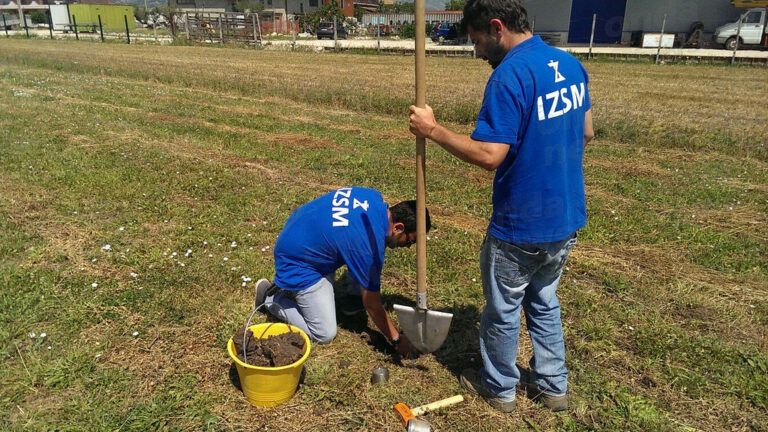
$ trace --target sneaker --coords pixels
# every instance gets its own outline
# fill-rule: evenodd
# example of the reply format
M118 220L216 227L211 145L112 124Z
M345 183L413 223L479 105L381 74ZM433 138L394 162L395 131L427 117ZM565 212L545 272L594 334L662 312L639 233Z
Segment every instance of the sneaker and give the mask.
M533 401L541 404L554 412L564 411L568 409L568 400L567 395L554 396L546 393L536 385L531 385L527 387L528 397Z
M353 316L361 313L365 311L362 301L362 297L354 295L348 295L341 298L340 301L339 308L343 315L349 316Z
M261 278L257 281L255 285L254 309L256 309L263 305L266 299L267 295L267 291L271 288L272 284L269 280Z
M466 369L461 373L460 382L463 388L472 394L481 397L492 407L502 412L507 413L513 412L516 408L516 404L515 400L509 401L503 401L498 398L487 389L485 387L481 379L476 370L472 369Z

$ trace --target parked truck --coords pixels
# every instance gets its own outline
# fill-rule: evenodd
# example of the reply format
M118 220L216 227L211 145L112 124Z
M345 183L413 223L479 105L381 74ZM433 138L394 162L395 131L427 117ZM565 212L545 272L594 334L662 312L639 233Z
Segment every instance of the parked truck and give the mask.
M755 46L768 47L768 27L767 23L768 17L768 8L762 7L748 9L745 13L741 15L737 21L720 26L716 28L713 37L713 41L718 44L722 44L726 49L733 50L736 46L738 37L738 46Z

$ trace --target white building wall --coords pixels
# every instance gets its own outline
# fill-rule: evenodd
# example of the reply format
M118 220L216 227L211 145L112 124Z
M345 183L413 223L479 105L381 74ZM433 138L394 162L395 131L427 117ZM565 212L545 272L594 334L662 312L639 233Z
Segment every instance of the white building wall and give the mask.
M541 35L543 39L552 44L556 44L567 41L570 24L571 4L571 0L522 0L523 5L527 12L529 22L535 33Z
M688 31L692 23L696 21L702 21L704 33L712 33L716 27L728 22L735 21L741 12L746 9L733 7L728 1L720 0L627 0L625 16L623 27L622 41L629 41L633 31L652 32L660 33L665 12L667 15L664 33L684 33Z

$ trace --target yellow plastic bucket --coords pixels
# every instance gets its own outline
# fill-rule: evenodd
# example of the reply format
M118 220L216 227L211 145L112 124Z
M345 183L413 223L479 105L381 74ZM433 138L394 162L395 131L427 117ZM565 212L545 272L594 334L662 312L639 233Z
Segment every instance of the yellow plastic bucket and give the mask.
M282 323L264 323L248 327L254 333L254 337L259 339L281 334L291 331L299 333L305 341L304 354L299 360L287 366L275 367L260 367L246 364L237 357L234 342L231 337L227 346L229 355L235 362L243 392L249 402L255 406L270 407L278 405L287 401L294 395L303 369L303 365L309 356L311 345L308 336L299 328Z

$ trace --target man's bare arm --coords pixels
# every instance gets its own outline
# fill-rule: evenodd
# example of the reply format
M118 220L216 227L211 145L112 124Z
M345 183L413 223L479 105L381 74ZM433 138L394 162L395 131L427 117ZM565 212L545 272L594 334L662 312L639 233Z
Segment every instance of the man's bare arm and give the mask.
M441 125L436 122L432 109L428 105L424 108L410 107L410 130L416 136L430 139L461 160L491 171L497 168L504 160L509 150L509 144L478 141L466 135L458 134Z
M594 138L595 133L594 133L592 116L591 109L586 111L585 115L584 132L584 145L585 145Z

